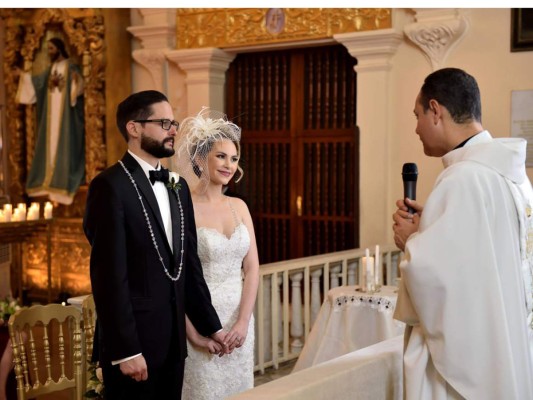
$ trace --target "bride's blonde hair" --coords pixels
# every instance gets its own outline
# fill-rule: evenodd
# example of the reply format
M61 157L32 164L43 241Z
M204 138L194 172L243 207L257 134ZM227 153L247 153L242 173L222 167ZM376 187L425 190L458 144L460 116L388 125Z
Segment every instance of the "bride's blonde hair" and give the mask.
M240 141L241 137L241 128L227 119L227 116L223 113L204 107L195 117L187 117L180 123L180 127L178 133L176 169L178 173L183 176L189 185L196 190L202 190L206 188L210 179L207 164L208 155L212 148L214 143L225 140L230 140L236 146L238 158L240 157L241 151ZM235 180L236 183L240 181L245 173L239 165L237 168L240 174Z

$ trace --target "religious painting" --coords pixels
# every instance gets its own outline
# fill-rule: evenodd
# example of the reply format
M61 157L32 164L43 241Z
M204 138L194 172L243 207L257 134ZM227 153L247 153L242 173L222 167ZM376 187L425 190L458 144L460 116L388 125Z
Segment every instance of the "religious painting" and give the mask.
M533 51L533 8L516 8L511 10L511 52L528 51Z
M33 60L26 59L22 70L17 67L18 87L15 102L20 104L29 105L35 104L35 123L28 137L34 137L34 144L29 161L26 184L26 193L31 197L46 197L51 201L66 205L71 205L80 185L85 184L85 147L84 82L81 66L80 57L72 46L60 26L49 25L40 40L40 46L35 49Z
M96 9L0 9L0 17L4 20L6 40L4 56L6 104L5 115L11 116L5 122L9 138L9 183L8 192L13 201L26 201L28 197L46 197L60 205L64 212L60 216L80 216L84 201L79 189L86 191L86 183L105 167L106 160L104 130L105 90L104 71L105 64L103 39L104 33L103 15Z

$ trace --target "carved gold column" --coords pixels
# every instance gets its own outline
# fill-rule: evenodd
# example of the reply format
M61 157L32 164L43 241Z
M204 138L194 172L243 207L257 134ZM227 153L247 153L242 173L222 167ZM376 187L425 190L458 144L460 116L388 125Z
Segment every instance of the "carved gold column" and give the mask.
M7 173L9 185L8 192L13 203L17 203L21 201L24 190L23 184L26 180L26 168L24 139L23 110L13 101L17 88L18 80L13 76L14 68L17 62L18 55L22 46L23 39L22 30L19 23L14 18L14 10L1 10L2 16L6 19L4 61L5 88L6 94L6 117L6 128L7 156L8 160Z

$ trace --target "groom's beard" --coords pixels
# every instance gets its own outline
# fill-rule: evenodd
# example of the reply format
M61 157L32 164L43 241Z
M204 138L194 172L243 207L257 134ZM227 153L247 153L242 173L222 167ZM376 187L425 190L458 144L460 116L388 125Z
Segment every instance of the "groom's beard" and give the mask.
M157 158L166 158L171 156L175 154L174 148L169 148L165 147L165 142L172 142L174 139L170 137L165 139L160 142L154 139L147 136L142 133L141 136L141 148L148 153Z

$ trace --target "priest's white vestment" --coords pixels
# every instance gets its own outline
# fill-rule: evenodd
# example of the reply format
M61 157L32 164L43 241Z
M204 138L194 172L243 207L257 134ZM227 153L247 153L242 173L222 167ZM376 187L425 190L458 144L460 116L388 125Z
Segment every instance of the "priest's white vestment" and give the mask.
M395 317L406 323L404 357L404 392L407 399L518 399L533 399L533 373L531 351L532 284L531 273L533 254L533 191L525 170L526 140L513 138L493 139L487 131L483 131L468 141L464 147L453 150L442 158L445 169L439 176L423 210L418 232L410 236L406 244L405 257L401 264L401 282Z

